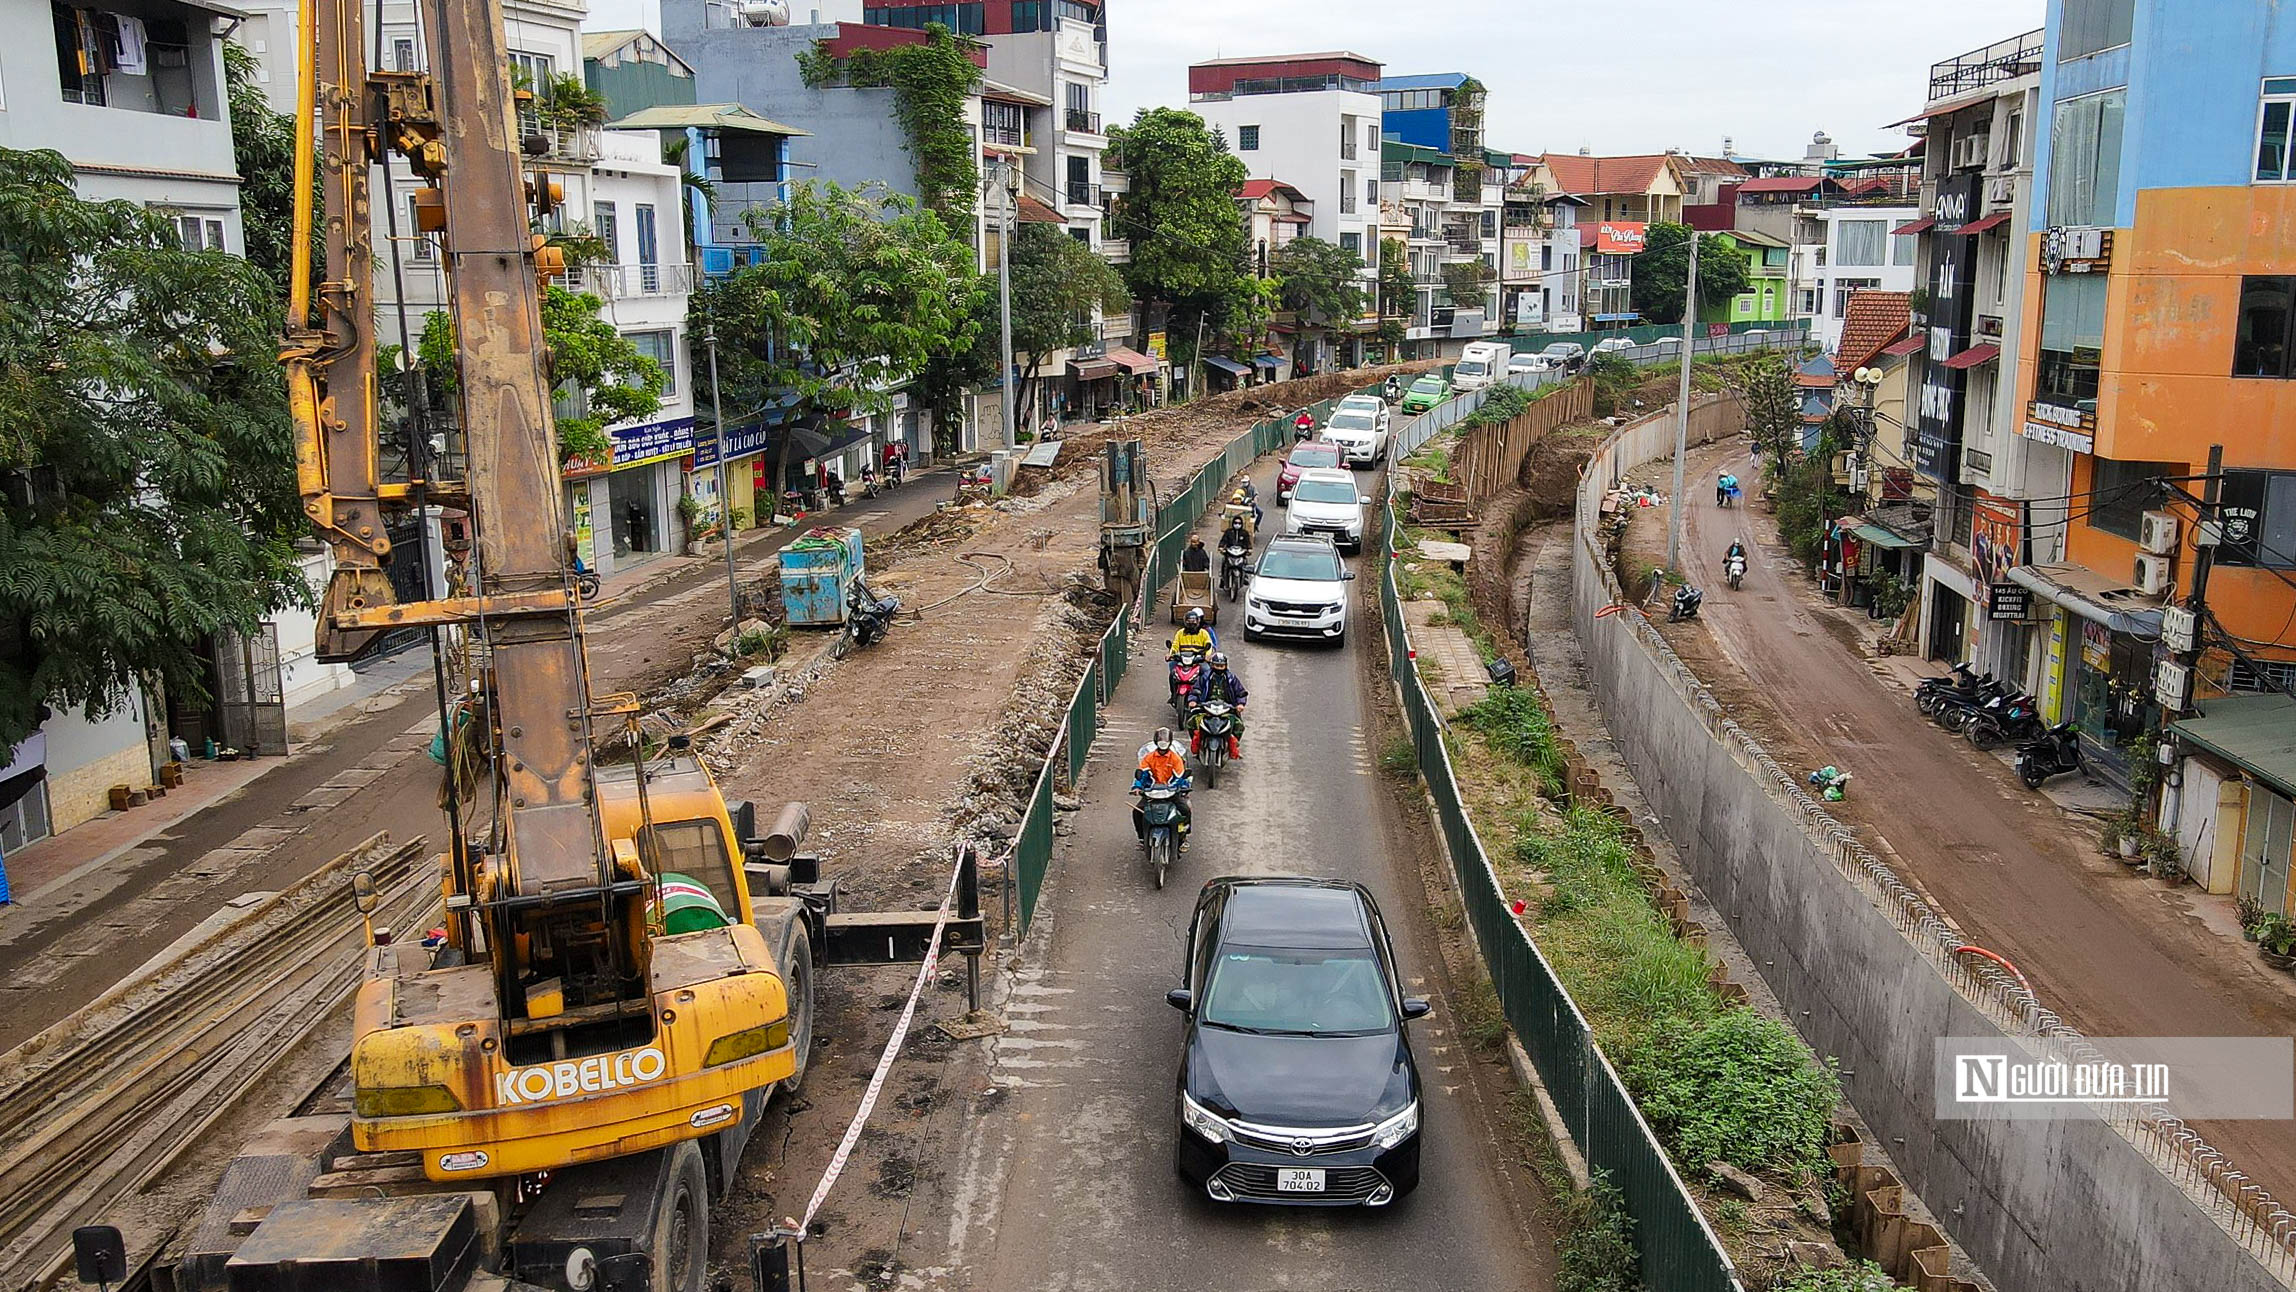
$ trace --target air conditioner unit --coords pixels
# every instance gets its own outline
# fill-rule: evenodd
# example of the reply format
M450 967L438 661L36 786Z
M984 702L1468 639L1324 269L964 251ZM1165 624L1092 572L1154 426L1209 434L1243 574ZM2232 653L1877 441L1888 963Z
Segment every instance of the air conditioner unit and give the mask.
M2142 595L2155 596L2166 593L2171 580L2173 564L2168 556L2145 553L2137 556L2134 582L2137 589Z
M2179 536L2179 519L2173 512L2147 511L2142 514L2139 541L2140 549L2147 553L2163 555L2173 554L2177 548Z
M2013 207L2016 195L2016 177L2012 175L1994 175L1987 178L1984 190L1984 203L1989 211L2003 211Z
M1989 135L1973 134L1956 139L1953 150L1953 164L1955 169L1982 169L1986 163L1989 150Z

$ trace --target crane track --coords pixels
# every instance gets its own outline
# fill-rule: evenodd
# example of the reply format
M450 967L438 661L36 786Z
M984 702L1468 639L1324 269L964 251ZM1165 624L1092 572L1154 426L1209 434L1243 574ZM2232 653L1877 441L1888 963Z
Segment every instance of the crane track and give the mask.
M422 862L422 840L392 848L379 836L148 973L114 990L98 1003L45 1031L0 1062L0 1097L12 1114L0 1128L0 1289L36 1288L64 1268L72 1227L90 1222L161 1173L317 1028L356 987L364 970L358 919L346 878L356 869L373 875L381 899L374 918L402 929L435 907L438 889Z

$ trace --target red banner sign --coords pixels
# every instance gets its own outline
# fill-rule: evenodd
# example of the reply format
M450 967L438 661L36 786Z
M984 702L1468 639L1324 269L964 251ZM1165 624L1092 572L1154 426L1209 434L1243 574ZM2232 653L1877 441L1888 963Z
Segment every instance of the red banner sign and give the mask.
M1606 222L1598 224L1595 251L1600 254L1632 255L1641 253L1646 247L1647 224L1635 222Z

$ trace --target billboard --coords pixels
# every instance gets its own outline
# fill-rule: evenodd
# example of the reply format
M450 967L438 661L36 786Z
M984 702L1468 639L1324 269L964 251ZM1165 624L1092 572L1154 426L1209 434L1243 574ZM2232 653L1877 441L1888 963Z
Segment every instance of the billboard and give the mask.
M1647 237L1647 224L1638 222L1617 222L1605 221L1598 224L1594 250L1599 254L1629 255L1638 254L1645 250Z
M1943 361L1971 345L1977 269L1977 238L1958 235L1961 227L1975 218L1981 175L1965 174L1941 181L1930 213L1935 222L1931 238L1927 352L1912 447L1913 464L1922 474L1947 485L1958 480L1966 370L1946 368Z

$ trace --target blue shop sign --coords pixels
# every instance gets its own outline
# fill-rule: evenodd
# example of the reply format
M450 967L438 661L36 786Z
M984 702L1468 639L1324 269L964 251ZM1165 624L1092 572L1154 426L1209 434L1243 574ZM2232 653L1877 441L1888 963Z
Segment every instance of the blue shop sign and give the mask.
M762 419L729 427L725 435L727 460L731 461L760 452L765 448L770 438L768 427ZM694 454L694 466L697 470L715 465L717 461L717 438L713 433L696 436L692 449Z
M612 445L612 468L620 469L684 455L693 451L695 418L688 416L632 426L610 428L609 433Z

